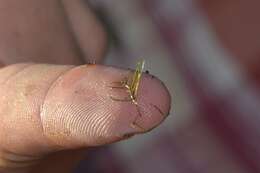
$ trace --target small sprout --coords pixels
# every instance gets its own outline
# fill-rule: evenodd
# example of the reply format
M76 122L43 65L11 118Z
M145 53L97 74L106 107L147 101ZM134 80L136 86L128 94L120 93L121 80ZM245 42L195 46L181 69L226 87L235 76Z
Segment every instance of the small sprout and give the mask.
M130 87L131 94L133 98L132 98L135 102L133 103L137 104L136 97L137 99L137 94L140 83L141 78L145 63L145 61L143 60L137 64L137 67L133 76Z
M157 106L153 104L149 104L152 106L163 116L164 116L164 114L162 110Z
M143 60L137 64L137 67L131 79L124 78L122 81L118 82L112 82L117 86L111 86L111 88L116 89L127 89L128 93L129 93L129 97L124 99L117 99L112 97L113 100L120 101L131 101L135 104L137 105L137 96L140 83L142 74L144 67L145 61Z
M126 78L119 82L114 82L112 83L116 86L111 86L112 89L126 89L129 94L130 95L126 98L121 99L115 98L111 96L111 99L115 101L131 102L135 105L136 105L137 110L140 117L142 116L140 110L137 100L138 91L140 84L141 79L143 70L144 69L145 61L143 60L139 62L138 63L136 69L132 77ZM141 127L136 124L137 118L138 117L136 117L134 122L131 125L132 127L137 128L137 127L141 129L143 128Z
M146 130L137 124L138 117L142 117L140 107L137 101L138 92L141 79L144 67L145 61L143 60L139 62L138 63L136 69L131 77L125 78L121 81L117 82L112 82L113 86L109 86L113 89L126 89L127 93L129 93L129 96L125 98L121 98L121 99L110 96L111 99L115 101L128 102L132 102L136 107L137 112L138 114L135 118L133 122L131 123L131 127L135 129L141 129L142 131ZM154 107L163 117L164 115L164 114L162 110L157 106L153 104L150 104L150 106ZM149 74L149 71L145 71L146 74ZM152 79L153 78L155 77L151 75Z

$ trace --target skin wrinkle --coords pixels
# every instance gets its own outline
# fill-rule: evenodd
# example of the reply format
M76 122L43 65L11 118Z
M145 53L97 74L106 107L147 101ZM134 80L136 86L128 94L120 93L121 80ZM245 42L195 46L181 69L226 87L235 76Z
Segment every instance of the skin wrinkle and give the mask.
M50 91L57 83L61 78L75 68L75 66L69 66L72 68L65 70L67 71L62 72L55 80L53 80L50 86L47 90L44 97L43 96L43 100L42 104L39 109L40 109L39 113L40 117L41 125L43 132L44 137L46 135L45 132L45 128L43 127L42 116L43 109L45 102L47 96ZM46 136L46 138L48 138L48 140L52 140L50 139L49 138L49 137ZM79 65L78 68L80 67Z
M0 172L2 167L7 168L21 168L36 164L39 160L43 158L43 157L44 156L40 157L25 155L17 155L17 153L13 153L9 151L1 151L0 154L1 158L0 159Z
M52 89L55 88L55 87L64 76L66 76L66 74L68 74L72 71L76 71L77 69L84 68L92 68L96 66L97 65L91 65L85 64L87 65L82 65L75 67L72 68L64 73L60 76L53 82L51 87L48 90L48 91L45 96L44 100L44 104L41 105L43 105L41 111L41 116L40 114L41 120L43 123L42 117L43 117L42 113L43 115L43 108L45 104L46 98L49 94ZM49 135L54 136L58 136L56 137L59 138L59 136L63 134L63 136L69 133L64 134L66 133L61 133L57 131L52 131ZM44 135L45 135L49 136L48 135L48 133L50 133L45 131L49 128L44 127L46 128L42 127L44 128L43 132L44 130ZM50 137L46 137L48 138L57 146L62 146L59 144L56 143L58 142L54 142ZM56 122L56 121L60 121L62 119L56 118L54 119L56 124L60 123L61 122ZM63 120L62 122L66 122L64 123L61 124L66 125L67 125L66 123L67 123L72 124L68 122L69 121ZM70 108L68 107L65 108L70 110L72 109L68 109ZM67 129L67 127L62 127L65 129ZM62 118L66 118L64 115ZM63 110L63 112L67 112L65 111ZM76 124L75 122L74 125Z
M24 71L28 68L32 67L32 66L36 64L33 63L31 63L27 65L21 69L20 69L16 72L13 74L10 75L12 76L9 76L6 80L1 83L3 85L4 85L9 81L11 80ZM1 70L0 72L1 74Z
M38 157L24 158L26 157L19 155L15 154L12 156L3 156L1 157L2 161L6 163L6 164L11 166L11 164L13 168L13 166L20 167L24 167L35 164L36 163L41 159L42 159L42 157Z
M28 155L22 154L24 155L17 155L17 153L15 153L8 151L2 151L1 154L2 155L1 160L3 157L3 159L14 162L18 163L20 162L37 161L43 158L43 156L39 157Z
M15 153L8 151L1 151L0 156L1 156L0 163L0 171L2 166L6 167L6 165L9 165L9 167L14 167L18 168L21 167L25 167L36 164L39 160L43 158L43 156L41 157L32 156L28 155L17 155L17 153Z
M25 68L20 69L14 74L8 78L9 79L5 81L5 84L10 81L16 78L22 73L31 68L35 68L35 66L38 67L36 66L47 65L45 64L29 64L24 67ZM20 96L21 97L25 97L25 96L27 97L32 94L32 92L30 92L29 95L25 95L29 93L23 93L23 91ZM37 121L33 122L34 121L33 119L29 119L27 120L32 122L33 123L37 123L38 125L38 122ZM26 92L28 86L31 86L29 85L27 86L25 86L25 92ZM68 69L71 66L67 66ZM25 112L30 112L26 110L25 110ZM41 123L39 124L41 125L43 124ZM8 150L8 152L12 152L10 151ZM33 101L32 106L34 103ZM39 113L36 114L39 115ZM38 119L41 120L41 118ZM24 156L24 154L21 155ZM66 70L65 68L64 70ZM32 107L34 107L33 105ZM39 127L41 127L40 125Z

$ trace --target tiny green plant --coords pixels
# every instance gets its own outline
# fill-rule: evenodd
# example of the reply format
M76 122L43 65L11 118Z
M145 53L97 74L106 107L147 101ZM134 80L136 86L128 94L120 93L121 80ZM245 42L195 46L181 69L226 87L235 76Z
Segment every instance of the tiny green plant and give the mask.
M136 105L137 110L140 117L142 116L141 113L137 100L138 92L142 75L145 63L145 61L143 60L139 62L138 62L137 66L132 76L133 77L124 78L122 81L118 82L113 82L113 86L110 87L113 89L126 89L126 90L129 94L129 96L125 98L122 99L113 97L111 95L111 99L115 101L131 102L135 105ZM137 127L142 129L141 127L136 124L136 123L138 116L135 119L135 120L131 125L136 128Z
M137 104L136 98L137 100L137 95L139 87L142 74L144 68L145 62L143 59L141 62L138 62L137 67L134 74L132 78L131 84L129 89L131 93L131 97L134 103Z
M137 128L143 130L144 130L141 126L137 124L137 119L142 116L140 106L137 100L138 92L144 68L145 62L143 59L142 61L138 62L137 66L132 76L127 77L122 80L118 82L112 82L113 86L109 86L113 89L126 89L127 93L128 93L128 97L124 98L116 98L112 96L110 96L111 99L115 101L128 102L132 102L136 107L138 114L135 119L133 123L130 125L134 128ZM149 104L153 107L163 116L164 114L161 109L157 106L153 104ZM154 78L153 76L150 77ZM150 72L145 72L148 73Z
M120 101L131 101L135 104L137 105L137 96L139 87L142 74L142 72L144 68L145 61L143 60L140 62L138 62L137 67L132 77L133 78L126 79L128 78L124 78L122 81L118 82L112 82L118 86L112 86L112 88L124 89L125 88L129 94L129 97L124 99L119 99L111 97L113 100Z

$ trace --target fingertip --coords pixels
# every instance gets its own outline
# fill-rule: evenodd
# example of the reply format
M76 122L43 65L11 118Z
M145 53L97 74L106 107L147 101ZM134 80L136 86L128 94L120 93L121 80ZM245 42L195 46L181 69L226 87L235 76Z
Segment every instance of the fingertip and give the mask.
M116 100L112 101L118 106L119 106L117 114L121 115L117 117L117 121L114 124L113 132L121 132L121 139L127 139L137 134L145 133L150 131L156 127L164 121L169 114L171 106L171 97L169 92L165 85L157 78L151 75L143 75L141 80L137 97L137 104L130 102L121 102ZM117 98L119 98L126 94L119 91L116 95L115 94L115 90L113 93Z
M115 82L119 82L132 76L132 72L111 67L96 65L88 65L74 68L67 73L58 80L49 91L45 99L41 116L45 134L60 146L71 148L83 146L96 146L114 142L128 138L133 135L149 131L155 127L163 121L169 112L171 99L168 91L161 81L154 77L149 75L143 75L141 81L136 104L130 101L120 101L112 98L124 98L128 96L128 91L123 88L116 88L112 87Z
M144 127L145 131L149 131L159 125L169 114L169 113L171 106L171 97L169 92L164 83L156 77L152 75L144 75L141 82L140 86L139 95L138 101L140 104L142 115L139 122L140 126Z

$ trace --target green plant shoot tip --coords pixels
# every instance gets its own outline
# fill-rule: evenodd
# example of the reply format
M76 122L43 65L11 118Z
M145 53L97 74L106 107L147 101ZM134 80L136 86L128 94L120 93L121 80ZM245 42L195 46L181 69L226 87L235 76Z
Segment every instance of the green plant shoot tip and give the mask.
M136 101L138 89L139 87L142 74L144 68L145 62L143 59L142 61L138 62L136 68L136 69L132 78L132 80L130 86L130 91L132 96L135 101Z

